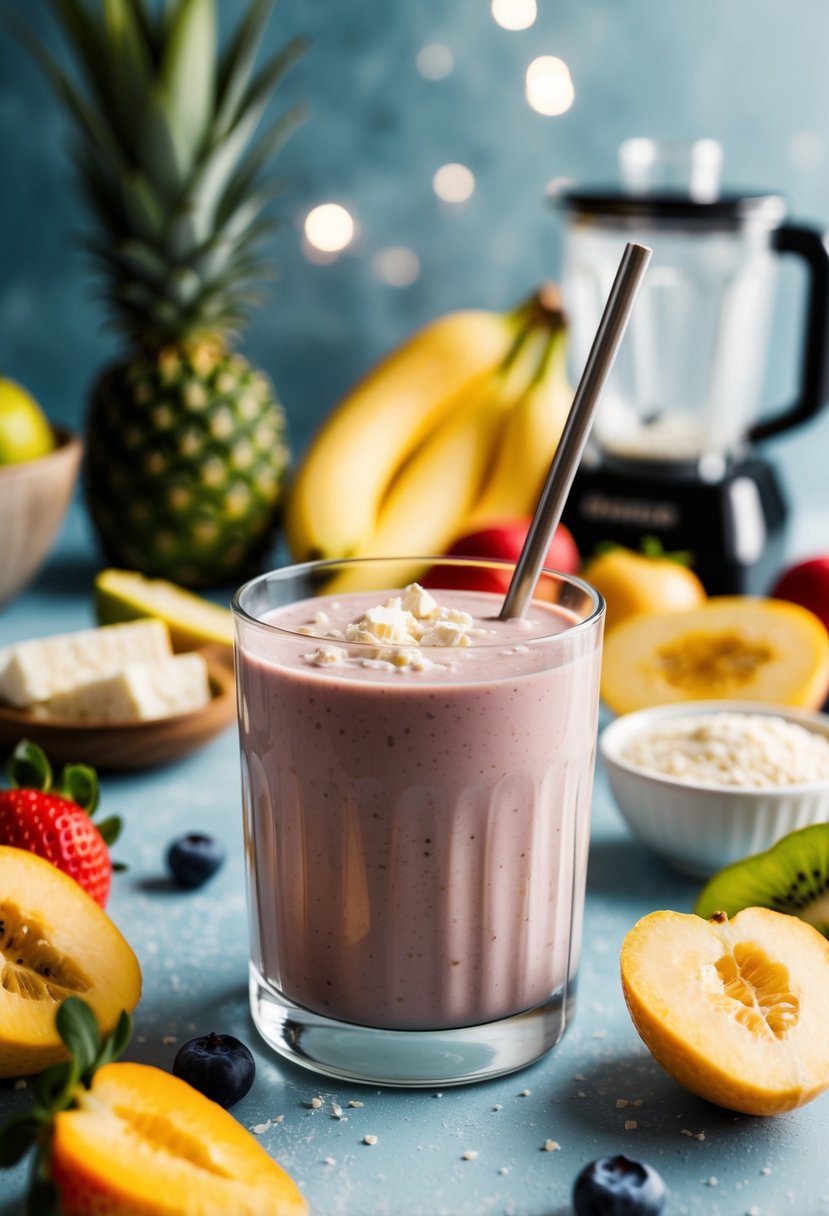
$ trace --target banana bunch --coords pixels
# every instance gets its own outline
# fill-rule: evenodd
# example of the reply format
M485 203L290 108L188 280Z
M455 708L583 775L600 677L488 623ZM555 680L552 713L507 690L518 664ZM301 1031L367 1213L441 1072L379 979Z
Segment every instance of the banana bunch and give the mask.
M299 465L287 498L284 521L287 543L294 559L428 555L443 554L456 538L488 522L514 520L532 514L569 410L572 395L565 369L565 326L556 289L545 286L514 312L462 311L439 317L392 352L346 395L317 432Z

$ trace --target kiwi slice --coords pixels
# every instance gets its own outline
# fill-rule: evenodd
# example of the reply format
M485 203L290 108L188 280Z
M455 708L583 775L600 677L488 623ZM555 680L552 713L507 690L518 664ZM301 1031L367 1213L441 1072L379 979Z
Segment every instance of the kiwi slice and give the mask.
M768 850L748 857L725 867L711 878L701 892L694 907L694 912L707 920L719 910L733 916L746 907L759 906L800 917L829 939L829 823L819 823L793 832L782 838Z

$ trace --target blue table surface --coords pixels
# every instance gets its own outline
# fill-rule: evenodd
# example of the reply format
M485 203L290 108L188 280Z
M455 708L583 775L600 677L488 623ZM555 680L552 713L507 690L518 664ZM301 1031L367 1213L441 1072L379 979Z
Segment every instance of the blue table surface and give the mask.
M584 942L576 1016L559 1046L540 1063L504 1079L441 1091L379 1089L334 1081L281 1061L258 1039L247 1004L247 938L236 732L231 728L194 755L159 770L103 776L102 797L107 812L122 814L126 828L114 852L130 869L116 876L108 911L133 946L143 967L144 991L135 1016L135 1036L125 1057L169 1069L179 1044L211 1029L231 1033L249 1043L258 1065L254 1087L232 1112L297 1180L314 1213L372 1216L566 1216L573 1179L587 1160L621 1151L656 1165L670 1189L668 1216L761 1216L829 1214L829 1181L823 1156L829 1136L829 1096L791 1114L764 1120L726 1112L684 1091L662 1071L639 1040L626 1011L618 976L618 953L626 930L653 909L690 910L699 885L677 875L636 844L612 803L602 771L596 775ZM99 565L85 519L77 504L69 515L50 560L32 587L0 611L0 644L94 624L90 586ZM169 838L191 828L212 831L228 846L228 862L210 884L195 893L179 893L165 877L163 853ZM0 1176L0 1216L22 1213L26 1176L22 1165ZM0 1120L28 1108L30 1087L0 1081ZM333 1102L344 1110L341 1120L332 1115ZM366 1134L377 1135L376 1145L363 1144ZM548 1139L560 1146L545 1152Z

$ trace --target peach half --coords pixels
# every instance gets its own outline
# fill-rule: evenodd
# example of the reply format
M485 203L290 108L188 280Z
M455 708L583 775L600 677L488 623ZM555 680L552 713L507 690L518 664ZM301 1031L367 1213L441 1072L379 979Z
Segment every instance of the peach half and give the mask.
M719 912L710 920L671 911L657 911L641 919L627 934L620 953L623 992L635 1027L657 1062L686 1089L716 1104L748 1115L774 1115L810 1102L829 1086L829 943L814 928L796 918L764 908L746 908L731 919Z
M805 608L779 600L736 596L715 597L695 609L657 614L637 614L622 621L606 636L602 660L601 695L608 707L619 715L658 704L727 698L817 709L829 690L829 635L821 620Z
M71 995L86 1001L94 1011L103 1036L112 1033L122 1010L132 1012L141 994L141 974L135 954L109 917L77 883L46 860L24 850L0 845L0 1078L35 1074L68 1055L56 1031L55 1018L59 1004Z

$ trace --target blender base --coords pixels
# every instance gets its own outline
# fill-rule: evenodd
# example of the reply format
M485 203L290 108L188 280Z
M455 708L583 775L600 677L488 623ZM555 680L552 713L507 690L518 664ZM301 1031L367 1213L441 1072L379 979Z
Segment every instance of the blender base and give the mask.
M737 594L767 594L784 558L786 504L773 466L755 456L732 461L721 478L707 482L697 471L652 466L643 462L614 466L603 464L579 469L563 515L585 561L601 543L613 542L638 550L644 537L656 537L667 552L688 550L692 556L692 566L710 595Z

